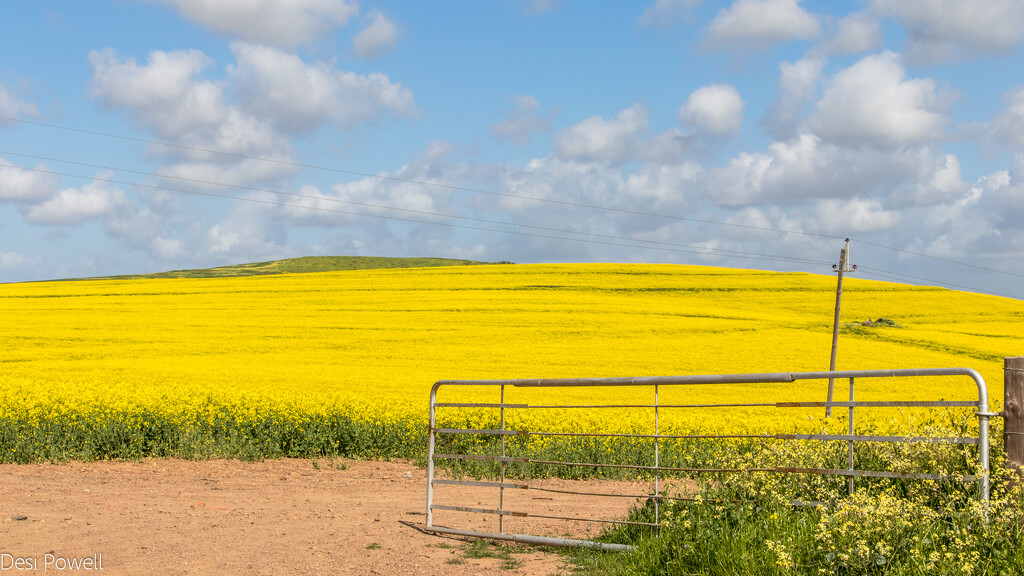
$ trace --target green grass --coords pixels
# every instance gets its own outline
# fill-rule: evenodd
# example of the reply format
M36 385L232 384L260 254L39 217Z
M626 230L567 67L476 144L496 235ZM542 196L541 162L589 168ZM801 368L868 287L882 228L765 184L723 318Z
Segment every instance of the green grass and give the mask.
M310 256L263 262L233 265L202 269L176 270L157 273L90 278L93 279L155 279L178 278L214 278L295 273L307 273L354 270L476 265L491 264L487 262L439 258L402 258L355 256Z
M933 575L1004 576L1024 574L1024 483L1010 481L1014 474L1006 468L999 424L995 425L992 459L992 498L989 505L980 504L974 482L873 479L858 478L856 495L846 496L842 480L754 473L724 477L699 478L690 496L701 499L663 502L657 519L660 529L634 526L609 530L597 540L634 545L633 553L602 553L589 550L564 551L576 574L609 576L645 574L727 576L739 574L754 576L880 575L903 576ZM656 522L650 500L631 511L631 521ZM969 471L955 462L960 448L946 447L948 470ZM804 447L804 457L828 459L821 445ZM915 454L885 458L890 461L922 459ZM793 506L793 500L820 502L814 506ZM722 465L734 466L739 460L725 460ZM876 463L869 463L862 468L872 469Z
M500 569L505 570L516 570L522 563L513 558L512 554L532 551L527 548L481 539L468 541L461 549L462 558L450 560L451 564L463 564L465 559L474 559L493 558L501 560Z

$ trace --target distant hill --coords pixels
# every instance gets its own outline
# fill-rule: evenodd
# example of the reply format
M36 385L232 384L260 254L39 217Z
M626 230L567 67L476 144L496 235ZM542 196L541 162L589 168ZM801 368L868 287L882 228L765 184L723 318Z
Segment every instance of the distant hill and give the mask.
M233 265L202 269L178 270L157 273L103 277L92 279L150 279L173 278L208 278L264 275L352 270L477 265L493 264L488 262L439 258L402 258L351 256L311 256L263 262Z

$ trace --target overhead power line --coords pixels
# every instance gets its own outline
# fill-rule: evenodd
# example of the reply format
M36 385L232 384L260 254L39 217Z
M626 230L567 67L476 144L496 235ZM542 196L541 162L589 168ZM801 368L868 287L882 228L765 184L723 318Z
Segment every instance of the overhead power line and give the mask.
M961 262L945 258L902 249L895 248L863 240L854 240L858 243L907 254L931 259L985 271L1003 274L1017 277L1024 278L1024 274L1017 273Z
M375 174L304 163L283 159L262 157L130 136L121 135L11 117L0 116L0 120L47 128L167 147L177 149L277 164L281 165L389 181L413 184L443 189L489 195L624 214L745 229L830 239L843 239L843 236L831 235L769 227L725 222L660 213L650 212L515 194L427 181ZM853 237L851 241L895 252L1004 275L1024 278L1023 274L958 261L863 240ZM628 239L632 241L651 242L642 240Z
M82 129L21 119L0 116L0 120L12 121L35 126L161 146L194 152L199 152L241 159L260 161L298 168L317 170L388 181L421 185L450 190L497 196L581 208L593 209L618 213L746 229L808 236L829 239L844 239L839 236L761 226L724 222L668 214L627 209L495 191L399 177L368 173L297 162L289 160L263 157L184 145L155 140Z
M857 272L863 272L869 275L885 278L899 282L904 283L910 280L914 280L922 282L926 282L934 286L958 288L974 292L979 292L988 294L1016 299L1021 299L1021 297L1008 294L975 287L946 282L903 273L859 265L857 268Z
M627 237L605 234L578 231L481 218L435 212L319 196L287 192L176 176L162 175L154 173L95 164L0 150L0 154L5 154L107 170L120 171L159 178L170 179L209 186L223 187L256 192L261 192L319 201L337 203L439 217L518 227L549 232L566 233L592 237L674 247L695 249L703 253L710 252L725 255L741 255L745 257L755 256L783 261L817 264L828 264L820 260L750 252ZM40 169L18 168L23 170L27 170L79 178L91 178L82 176ZM126 185L137 186L140 184L115 180L95 178L102 181ZM164 188L169 191L188 192L184 190ZM232 196L231 198L245 200L245 198Z
M295 204L194 190L190 190L118 180L110 178L79 175L37 168L18 168L23 170L148 189L198 195L321 212L348 215L406 222L534 237L631 248L706 255L710 254L738 258L760 260L770 260L811 264L829 264L823 261L775 255L769 255L706 247L678 244L552 228L546 228L499 221L488 221L508 226L540 229L560 233L593 236L630 242L638 242L658 245L641 245L541 234L511 230L506 230L376 214L323 208L301 204ZM254 191L267 192L320 200L326 200L322 197L284 193L250 188L245 188ZM389 207L381 207L385 209L431 214L421 211ZM480 220L473 218L435 214L442 217L459 218L470 220Z

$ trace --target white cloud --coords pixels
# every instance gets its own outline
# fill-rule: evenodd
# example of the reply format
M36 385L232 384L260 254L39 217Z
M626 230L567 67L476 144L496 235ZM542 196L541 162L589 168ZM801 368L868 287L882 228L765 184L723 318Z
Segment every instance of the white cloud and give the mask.
M990 138L1001 145L1013 150L1024 151L1024 86L1017 86L1003 95L1004 108L989 123L990 131Z
M931 143L943 139L948 118L941 111L948 99L936 91L935 82L930 79L907 79L898 55L886 51L879 54L868 56L838 74L831 80L810 121L810 128L827 141L850 145L862 145L887 147Z
M824 50L830 54L854 54L879 49L884 43L884 38L880 29L880 24L877 19L865 13L853 13L838 21L838 29L835 36L824 43Z
M309 42L330 31L347 24L350 19L359 14L357 1L334 0L158 0L164 3L177 8L181 15L218 33L243 39L248 41L290 48Z
M0 252L0 270L10 269L19 267L24 265L29 261L25 257L15 252L5 251Z
M93 182L79 189L64 189L39 203L26 207L25 218L28 222L52 226L65 226L79 224L87 220L103 217L112 213L127 202L123 192L99 182Z
M36 165L37 171L25 170L0 157L0 201L29 202L40 201L53 195L58 189L60 180L58 176L44 172L49 169L43 164Z
M689 151L693 147L692 138L678 130L669 130L652 136L649 129L647 109L639 103L619 112L615 119L607 120L599 116L593 116L560 131L554 136L555 154L561 158L575 161L608 163L615 164L633 161L646 161L660 163L674 163L684 161Z
M800 0L737 0L732 5L719 11L708 30L708 38L714 45L740 45L758 47L765 47L795 39L811 39L818 35L820 26L817 17L800 8Z
M680 120L699 127L714 135L729 135L737 133L742 125L743 117L744 101L733 86L722 84L713 84L699 88L693 92L681 107L678 114Z
M137 125L153 131L158 138L176 143L240 153L266 152L274 149L274 136L266 123L231 106L226 102L222 84L202 79L199 74L213 62L201 52L194 50L169 52L155 51L149 54L147 63L141 66L132 58L121 58L114 50L92 51L88 57L93 71L91 82L93 94L105 108L126 110Z
M893 15L900 20L907 29L909 36L907 54L910 61L918 63L934 63L953 57L974 56L1008 53L1024 40L1024 4L1018 0L976 0L968 2L960 0L874 0L873 9L880 13Z
M767 203L796 204L815 198L831 198L836 199L874 196L882 191L902 204L911 204L927 195L907 188L930 180L936 171L946 167L946 163L937 160L934 153L928 149L912 148L896 151L867 148L848 148L824 142L815 135L804 133L791 140L774 142L763 152L741 152L726 165L710 169L704 185L708 195L707 201L724 206L743 206Z
M98 221L108 237L124 241L129 249L146 251L161 261L179 260L190 254L182 241L176 239L167 224L172 224L177 211L176 198L169 197L169 193L153 192L144 198L149 207L138 208L121 189L114 188L106 181L112 174L103 172L92 182L80 188L60 189L60 177L46 172L46 165L37 165L38 172L20 168L0 157L0 201L12 201L26 222L42 226L68 228L90 221Z
M825 64L825 59L811 54L794 63L780 62L780 74L778 82L780 95L779 99L763 119L763 123L774 138L778 140L786 140L796 135L801 113L807 100L814 92L818 85L822 70Z
M246 262L284 258L299 255L287 244L287 229L274 207L262 204L242 201L234 203L227 218L209 227L204 242L204 249L219 258L237 262ZM247 194L247 198L272 202L277 201L273 194L259 192Z
M550 130L551 124L550 119L538 116L541 106L534 96L526 95L510 96L510 98L515 104L515 109L509 114L508 119L490 127L492 135L499 139L508 140L520 145L526 145L531 134Z
M2 84L0 84L0 116L11 118L16 118L20 116L38 116L38 110L34 104L24 102L18 99L13 92L8 89ZM0 126L6 121L0 120Z
M444 220L435 213L460 215L461 210L450 202L451 192L426 185L420 182L435 182L447 185L468 185L469 181L462 181L460 177L468 171L469 167L447 160L453 146L442 142L431 142L425 151L394 172L381 175L388 178L365 177L358 180L336 184L326 193L314 186L303 186L298 193L301 197L288 196L285 200L288 205L281 210L282 215L293 222L318 226L356 226L375 235L389 227L385 219L362 216L367 215L409 219L417 221L436 221ZM401 208L403 210L389 210L388 206Z
M417 115L412 93L400 84L391 82L386 75L379 73L364 75L334 69L323 61L308 65L296 55L268 47L237 42L232 44L237 63L229 75L242 97L245 110L256 117L265 118L283 131L290 133L309 131L326 122L335 122L347 128L374 121L388 114L410 117Z
M396 25L379 12L375 11L369 15L370 23L352 39L355 53L358 57L366 59L375 59L393 52L396 46L398 37L398 29Z
M232 168L247 162L238 156L268 157L289 160L291 156L289 141L265 118L261 118L229 102L224 82L215 82L201 78L201 72L213 62L202 53L194 50L169 52L155 51L149 54L146 64L140 65L132 58L123 58L110 49L89 54L93 72L91 82L93 94L104 108L125 111L138 127L152 131L157 139L189 148L149 145L153 157L169 159L173 163L159 170L181 176L238 184L252 184L260 181ZM269 170L278 177L291 172L292 168L284 165L265 163L259 175L266 175ZM229 155L203 152L203 150L222 151Z
M900 212L884 208L880 199L859 197L850 199L826 199L815 202L808 217L816 223L813 229L826 231L830 230L841 231L845 234L862 234L891 229L901 224L903 219Z
M620 162L635 158L640 147L641 139L648 129L648 113L645 107L639 104L634 105L620 112L614 120L606 120L598 116L590 117L557 133L555 137L556 152L562 157L575 159Z
M124 110L137 126L152 131L157 139L192 148L186 149L151 144L149 153L172 162L159 170L163 174L224 183L266 186L293 172L291 139L331 122L347 130L388 115L412 116L416 112L411 92L381 74L362 75L338 70L323 62L306 63L297 56L274 48L237 42L231 45L237 62L229 67L224 80L210 81L201 75L213 62L199 51L152 52L144 65L108 50L90 53L93 94L105 108ZM261 162L253 158L276 158L284 163ZM217 150L228 154L209 153L202 150Z
M645 27L665 28L669 26L676 15L685 13L689 10L703 3L703 0L656 0L653 5L649 6L638 19L637 22L640 26Z

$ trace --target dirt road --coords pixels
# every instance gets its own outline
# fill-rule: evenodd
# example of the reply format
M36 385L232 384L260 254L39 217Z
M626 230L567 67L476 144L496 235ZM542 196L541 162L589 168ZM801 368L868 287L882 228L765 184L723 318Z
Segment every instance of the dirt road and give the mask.
M425 523L425 471L405 462L279 460L262 462L147 460L136 462L0 465L0 574L232 575L347 574L523 574L541 576L564 573L558 555L535 552L513 554L515 569L505 559L466 559L463 540L424 533L417 528ZM510 490L506 492L506 508L527 506L536 513L592 517L622 517L633 501L625 498L595 498ZM438 487L437 503L490 508L498 504L495 488ZM531 520L531 533L555 536L586 536L598 533L596 524ZM497 531L496 517L456 512L438 512L434 523L469 529ZM621 482L587 482L588 490L636 494L637 485ZM525 532L521 519L508 519L505 530ZM545 485L557 488L575 487L584 483L550 480Z

